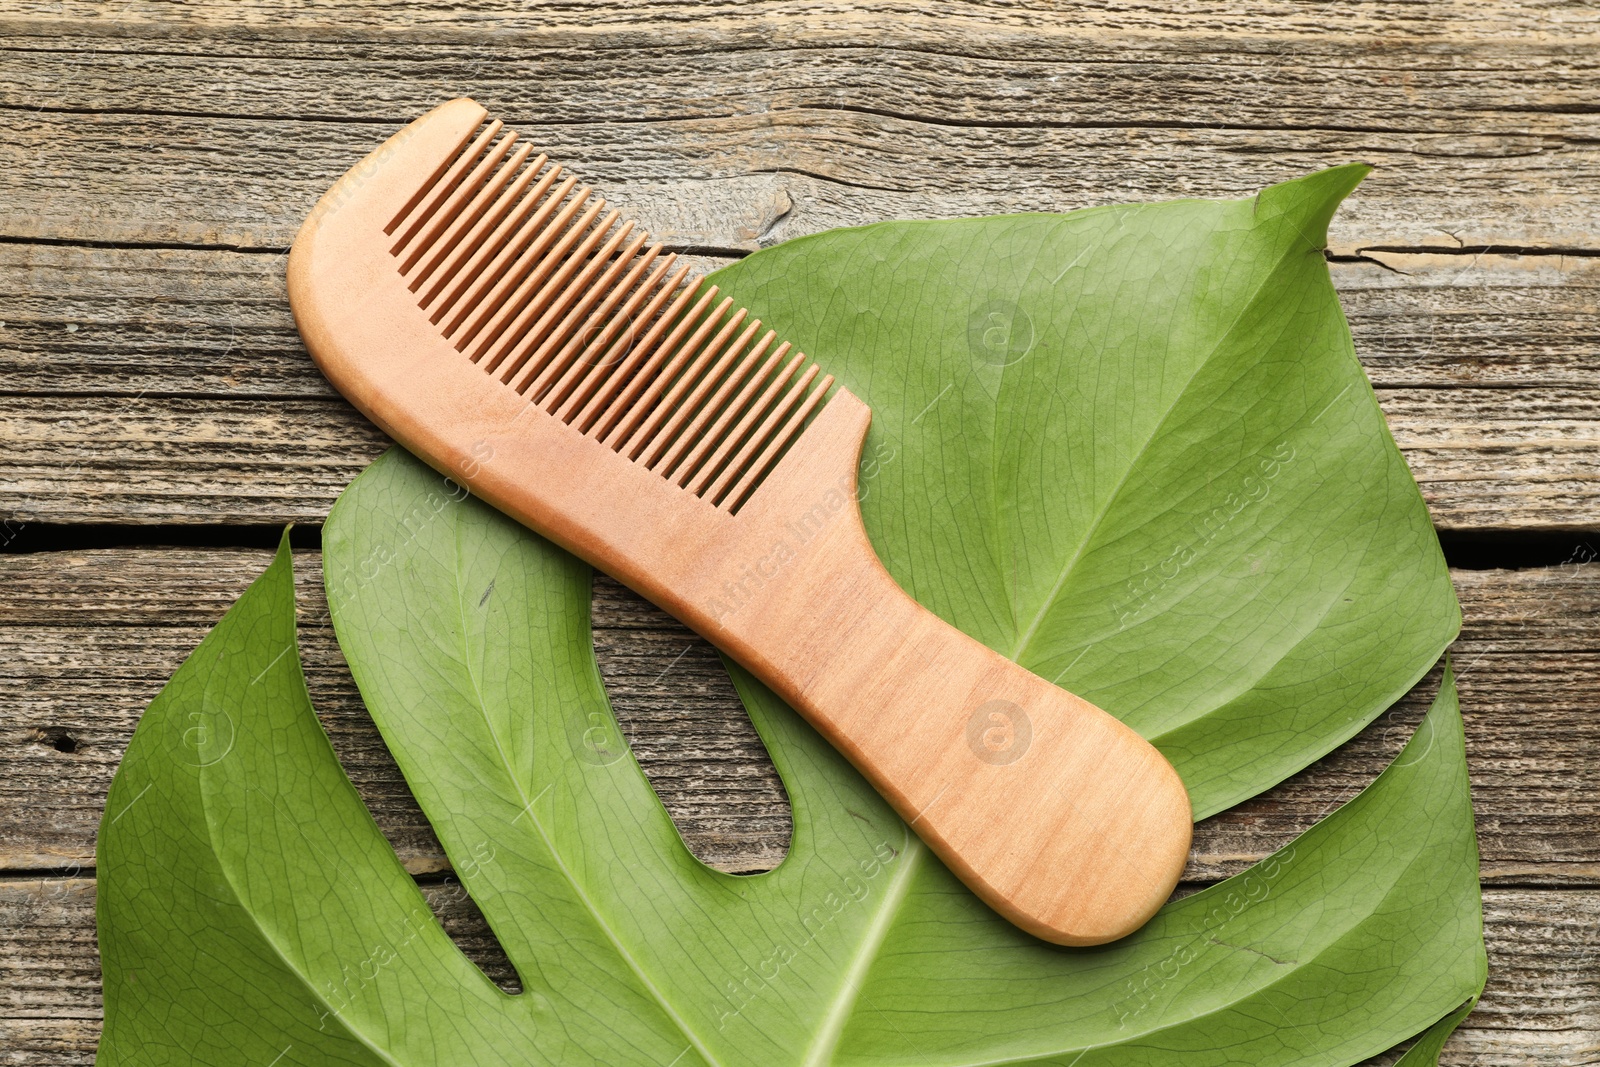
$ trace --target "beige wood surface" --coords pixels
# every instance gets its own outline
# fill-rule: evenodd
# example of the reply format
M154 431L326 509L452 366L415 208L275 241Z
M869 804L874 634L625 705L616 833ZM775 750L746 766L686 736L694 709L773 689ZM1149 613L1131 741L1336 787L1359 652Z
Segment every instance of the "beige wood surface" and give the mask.
M0 741L0 870L19 872L0 880L0 1030L38 1063L92 1055L99 1004L91 904L94 837L111 776L144 706L208 628L269 561L268 551L151 548L34 554L0 559L0 653L5 691L16 694ZM1600 666L1600 562L1508 571L1453 571L1468 623L1451 651L1457 663L1479 833L1491 971L1491 991L1451 1047L1452 1063L1585 1064L1594 1052L1600 981L1600 724L1592 713L1592 678ZM603 577L595 589L596 646L607 687L629 742L694 852L722 870L770 869L785 853L789 826L783 791L712 649L669 617ZM1197 826L1195 848L1185 876L1190 887L1235 873L1290 840L1371 781L1410 735L1437 686L1437 671L1357 739L1278 787ZM317 553L296 553L303 658L316 707L361 795L409 868L430 884L448 876L447 862L359 701L327 624ZM460 889L431 889L448 926L497 981L515 980Z
M1334 222L1331 267L1363 361L1439 526L1478 562L1523 570L1453 570L1467 619L1456 649L1484 868L1491 990L1445 1051L1447 1065L1600 1063L1599 578L1587 560L1600 544L1600 11L1587 4L1246 3L1153 5L1018 3L874 4L693 3L429 4L2 0L0 25L0 541L39 551L93 523L92 543L136 548L34 553L0 561L0 1063L89 1064L99 1029L88 860L106 786L142 706L265 561L259 524L320 521L337 492L385 443L326 388L299 345L283 299L281 256L306 209L353 156L437 99L468 92L618 193L650 226L709 266L788 237L877 218L947 216L1191 195L1239 195L1321 165L1363 158L1379 166ZM726 870L764 869L782 856L789 821L779 785L712 652L643 604L601 581L595 607L602 667L630 739L696 853ZM1355 793L1399 747L1437 681L1433 678L1346 747L1267 794L1198 826L1190 886L1239 870ZM319 612L312 552L301 569L307 659L318 708L363 795L413 872L439 879L444 859L359 706ZM476 917L446 898L440 910L497 977L506 975ZM197 535L216 549L162 547Z
M0 293L0 463L8 515L27 521L119 523L319 522L343 486L386 446L382 435L335 394L303 352L284 298L282 257L207 250L0 244L0 274L18 282ZM1382 262L1332 263L1333 277L1382 407L1441 529L1593 529L1600 485L1600 258L1488 254L1382 253ZM727 261L696 256L696 270Z
M271 559L266 550L145 548L0 556L0 685L11 695L0 751L0 871L92 866L95 833L115 766L143 708L206 631ZM1600 661L1600 563L1515 570L1452 572L1467 623L1453 648L1465 718L1484 881L1490 885L1600 886L1600 723L1587 702ZM596 579L594 619L598 660L625 732L692 849L711 864L732 871L768 869L785 853L789 825L783 792L713 650L665 614L608 579ZM1280 847L1372 780L1401 747L1438 687L1435 671L1381 720L1333 754L1265 794L1199 824L1186 879L1197 883L1231 875ZM445 859L360 703L327 622L317 553L296 553L302 649L314 702L363 798L411 870L419 874L443 871ZM64 735L73 751L57 750Z

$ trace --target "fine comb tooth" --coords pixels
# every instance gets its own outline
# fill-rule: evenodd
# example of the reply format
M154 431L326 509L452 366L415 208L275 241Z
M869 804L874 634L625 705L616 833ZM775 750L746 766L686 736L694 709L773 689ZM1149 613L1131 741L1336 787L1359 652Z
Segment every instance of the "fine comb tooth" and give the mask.
M798 354L785 369L774 378L773 373L792 347L784 341L774 351L759 373L749 379L741 393L728 407L686 461L684 478L693 478L692 483L678 482L697 495L702 495L713 479L732 456L766 405L804 360L803 354ZM767 382L767 387L761 398L751 403L751 397ZM764 348L775 334L770 333L761 343ZM711 454L702 456L708 449Z
M675 401L676 410L654 436L654 442L642 458L646 465L670 479L675 462L693 442L689 437L702 429L715 411L718 403L737 382L729 373L729 369L760 328L760 320L753 320L711 364L712 354L722 347L727 337L742 321L746 309L741 309L729 321L718 338L696 361L696 365L682 377L679 388L693 378L697 379L686 395Z
M517 225L517 232L508 238L500 234L503 245L488 264L475 273L472 262L463 268L461 280L434 312L434 321L446 336L455 339L470 315L496 306L497 293L503 298L502 287L515 283L505 279L528 253L526 238L538 235L551 213L559 209L576 184L576 176L569 175L561 184L547 195L548 181L542 180L524 199L508 219L506 229ZM552 181L561 168L553 168L546 178Z
M765 371L752 377L750 372L776 338L775 331L768 330L733 372L725 375L717 390L662 460L661 473L681 487L686 485L701 460L712 447L717 444L728 425L743 408L743 404L759 385ZM729 394L743 382L743 387L730 402ZM749 329L751 336L759 326L758 319ZM772 359L781 359L782 347ZM714 414L716 420L706 425ZM768 369L776 364L769 360ZM734 351L744 348L742 342Z
M650 434L667 409L658 404L674 385L681 371L698 354L718 323L733 305L732 299L725 297L713 312L702 319L686 341L674 350L654 378L634 402L633 407L613 435L618 442L617 450L635 460L650 439ZM671 349L671 345L663 345L664 350ZM667 403L676 398L676 391Z
M715 501L720 499L735 478L739 475L763 444L763 434L777 418L768 414L783 388L806 361L803 352L797 354L770 383L758 401L729 436L729 455L720 472L708 485L702 487L697 494Z
M616 256L619 247L633 231L635 224L630 221L617 225L621 213L613 211L592 232L550 279L524 312L525 318L539 312L539 317L503 359L502 380L520 392L525 391L533 376L541 370L552 346L564 338L564 327L603 294L597 288L596 277ZM604 235L605 244L595 248Z
M600 360L610 353L611 342L626 328L631 330L633 312L677 258L669 253L659 265L654 262L665 249L656 241L641 255L635 257L625 277L608 285L611 272L597 284L606 290L604 299L593 310L552 362L552 372L559 366L566 367L546 392L537 380L529 391L536 401L570 423L575 409L591 392L586 388L606 367ZM618 269L629 261L626 253L616 261ZM648 235L641 233L635 244L644 242ZM645 273L653 264L656 268L646 278Z
M633 422L643 415L639 394L651 385L663 360L671 354L707 309L719 290L716 285L706 287L692 307L668 307L621 371L625 379L622 389L616 393L602 415L596 438L617 450L625 440ZM698 287L684 290L683 305L693 296Z
M532 151L532 146L524 144L491 174L440 237L431 241L432 251L426 255L418 255L419 262L409 273L412 279L408 285L414 293L430 282L446 261L457 263L476 248L483 235L499 218L499 212L510 205L499 196L507 182L517 174ZM512 132L502 142L503 147L514 140L516 135ZM419 302L426 304L426 298L419 295Z
M443 201L456 189L461 177L477 159L484 148L504 125L496 119L483 130L434 183L432 189L417 202L402 222L395 223L398 235L390 251L397 255L403 253L416 234L427 222Z
M596 246L607 236L620 218L620 213L613 210L597 223L594 218L607 203L600 199L551 251L546 262L553 267L547 273L542 266L519 290L513 301L522 305L516 316L501 328L499 339L480 357L486 370L494 371L509 385L532 346L539 342L542 331L548 329L551 319L576 298L587 268L596 255ZM532 291L535 278L542 280L537 291ZM613 237L607 244L613 245L621 239Z
M560 167L546 171L532 191L527 190L548 160L541 154L523 167L521 160L510 161L505 168L514 179L475 227L448 256L426 288L419 292L419 303L430 312L432 321L437 322L453 306L454 300L477 277L485 262L499 250L510 233L537 204L539 198L560 173ZM524 151L530 151L532 146L524 146Z
M781 451L797 434L806 419L827 393L835 379L828 374L793 412L781 428L774 433L768 433L765 427L755 440L766 440L766 446L726 496L718 499L716 503L725 503L735 512L775 462ZM797 385L792 395L799 395L817 374L819 368L813 363ZM787 398L783 408L789 406Z
M765 416L747 441L738 451L708 493L715 502L732 495L734 489L742 487L747 477L754 469L756 459L762 454L767 443L777 437L779 428L789 414L799 403L807 388L818 373L818 368L812 363L782 398Z
M625 320L627 328L595 362L596 372L584 381L587 387L592 381L592 389L576 411L563 411L561 417L572 423L586 436L598 436L604 431L606 414L610 411L619 393L625 386L640 354L647 349L655 335L664 328L670 313L662 309L679 291L692 292L699 282L688 284L690 269L684 265L662 283L659 278L677 257L674 252L645 285L657 285L644 309L638 309L632 297L618 315ZM640 336L635 327L636 322L650 324ZM601 374L602 369L615 368L612 374Z
M567 380L569 361L592 334L590 328L603 329L609 318L607 314L631 287L633 282L649 265L653 256L640 256L640 251L649 236L640 232L626 248L610 257L598 256L586 270L606 266L600 278L590 280L564 317L547 335L529 359L523 372L511 384L547 409L553 408L558 398L546 398L548 389ZM634 224L630 221L618 232L617 241L630 233Z
M653 467L659 455L679 427L693 398L694 390L745 318L748 312L740 307L723 323L722 316L732 305L732 300L726 297L715 313L706 320L697 335L706 330L709 338L698 344L686 344L680 354L679 365L663 372L662 381L672 383L661 390L658 403L652 403L649 415L639 423L622 450L647 467ZM714 335L709 335L709 328L720 327Z
M474 135L475 131L470 128L462 130L455 144L444 154L440 156L431 172L415 189L383 229L384 234L392 236L402 223L409 218L427 196L435 190L444 175L458 159L463 148Z
M488 201L483 186L485 180L502 160L518 137L513 131L490 148L451 194L438 206L410 244L401 259L401 272L408 275L432 248L444 253L454 244L453 238L477 217L470 213L473 207L487 206Z
M501 339L504 328L519 312L523 303L564 260L564 255L606 206L604 199L589 203L591 190L584 186L576 191L569 202L554 217L548 227L535 238L486 299L481 312L465 321L457 339L457 347L478 362ZM492 362L484 369L493 370Z
M835 382L813 364L710 285L570 174L522 143L496 119L461 137L384 228L397 272L422 311L464 361L525 397L529 404L723 512L737 513L805 428Z

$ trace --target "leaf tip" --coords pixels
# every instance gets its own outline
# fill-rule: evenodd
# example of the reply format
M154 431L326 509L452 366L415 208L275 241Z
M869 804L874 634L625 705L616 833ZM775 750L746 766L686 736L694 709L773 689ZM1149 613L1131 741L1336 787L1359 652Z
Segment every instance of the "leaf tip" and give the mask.
M1327 244L1327 228L1338 206L1374 168L1371 163L1353 162L1315 172L1299 178L1266 187L1258 194L1255 204L1255 212L1258 222L1280 219L1290 222L1312 247L1320 251Z

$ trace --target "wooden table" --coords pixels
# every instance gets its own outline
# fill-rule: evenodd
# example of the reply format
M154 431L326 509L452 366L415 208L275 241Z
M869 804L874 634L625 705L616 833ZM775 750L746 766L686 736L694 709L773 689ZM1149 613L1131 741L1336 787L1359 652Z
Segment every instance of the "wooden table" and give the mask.
M1363 360L1439 526L1467 618L1456 652L1479 825L1491 974L1488 994L1445 1051L1447 1064L1600 1064L1600 529L1600 11L1580 4L1236 3L1225 6L944 2L936 19L905 5L571 2L530 12L506 0L451 7L119 0L101 5L0 3L0 519L0 669L0 1064L90 1063L99 1031L100 995L93 922L93 845L107 787L142 707L264 563L281 523L298 522L307 668L320 712L351 775L409 867L438 895L446 861L364 713L320 614L317 527L339 490L386 442L325 385L298 342L283 293L283 253L301 218L333 177L397 126L443 98L468 92L634 208L648 226L711 266L798 234L876 219L980 214L1187 196L1236 196L1323 165L1364 158L1379 168L1335 219L1329 261ZM782 791L710 648L604 579L594 607L603 669L626 731L694 851L729 871L769 867L784 853L789 823ZM1437 674L1350 745L1276 789L1199 827L1189 880L1212 881L1259 859L1368 782L1401 744L1437 683ZM509 971L476 914L448 903L448 925L493 974Z

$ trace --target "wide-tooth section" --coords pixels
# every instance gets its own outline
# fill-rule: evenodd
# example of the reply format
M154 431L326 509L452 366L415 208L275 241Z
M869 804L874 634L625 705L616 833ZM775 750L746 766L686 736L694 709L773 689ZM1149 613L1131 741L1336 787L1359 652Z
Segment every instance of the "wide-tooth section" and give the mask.
M777 464L825 399L834 381L727 298L688 271L646 233L529 146L495 120L465 138L385 228L397 269L422 310L462 357L601 447L612 449L724 512L736 512Z
M674 297L692 290L699 284L689 285L689 268L683 266L656 291L636 317L627 318L627 328L595 362L597 366L612 372L594 375L594 390L575 414L563 413L562 417L575 425L587 435L598 436L608 431L614 419L619 396L635 381L635 374L642 354L648 351L669 320L663 311ZM641 336L636 328L639 322L650 323ZM623 316L633 315L628 309L633 302L630 297L630 304L625 306Z
M615 348L618 360L625 355L632 335L627 329L638 306L676 261L676 254L669 254L658 264L654 261L664 250L660 243L653 243L642 255L632 258L627 274L618 281L610 270L598 285L605 295L557 356L542 379L561 372L546 391L537 380L529 390L534 399L569 423L577 407L594 394L591 384L598 385L606 376L607 358ZM654 268L650 280L640 281L653 264ZM618 259L617 268L631 259L627 254ZM599 359L582 357L585 353L600 353ZM642 233L636 241L641 244L647 239Z

